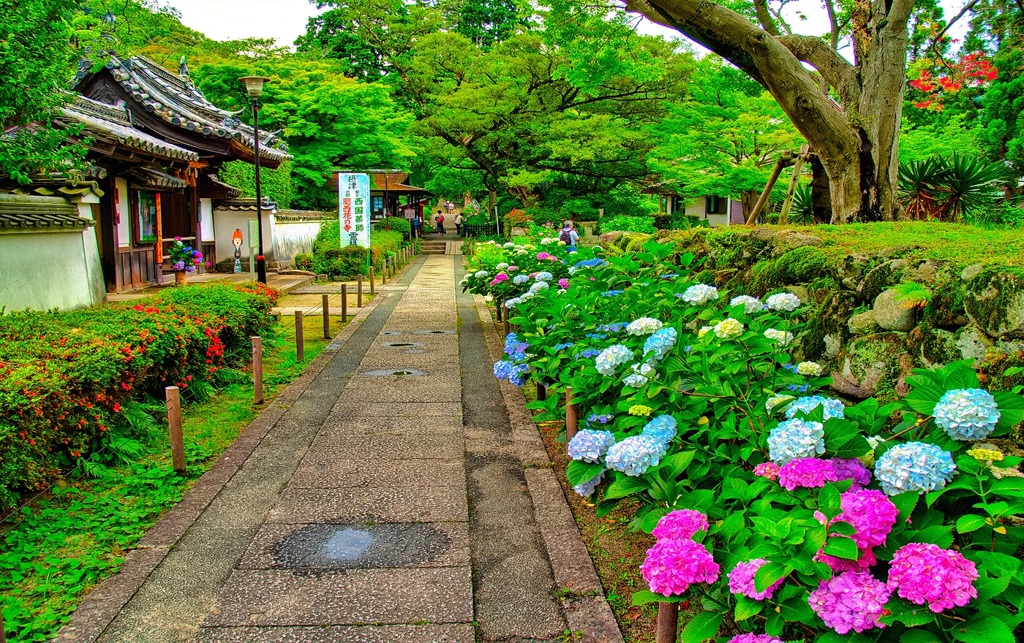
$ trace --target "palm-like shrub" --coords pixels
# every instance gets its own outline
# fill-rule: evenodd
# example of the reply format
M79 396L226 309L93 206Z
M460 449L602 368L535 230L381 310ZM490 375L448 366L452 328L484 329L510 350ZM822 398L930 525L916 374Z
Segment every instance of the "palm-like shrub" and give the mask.
M1007 180L1004 165L955 153L948 157L924 159L901 164L899 170L900 198L909 216L914 219L936 219L942 221L959 221L977 216L994 207L1002 197L1000 186Z

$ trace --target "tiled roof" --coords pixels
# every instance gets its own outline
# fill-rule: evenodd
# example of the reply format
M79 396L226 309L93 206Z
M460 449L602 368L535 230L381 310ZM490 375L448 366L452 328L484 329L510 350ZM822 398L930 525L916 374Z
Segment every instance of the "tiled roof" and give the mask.
M30 195L0 194L0 234L7 232L40 232L81 229L93 224L91 220L80 217L78 207L62 198Z
M253 128L241 122L237 117L240 112L235 113L223 110L210 103L198 88L186 77L182 77L143 57L136 56L122 60L112 56L107 66L112 76L132 98L145 109L173 126L204 135L236 140L251 151L255 145ZM267 146L265 140L260 140L260 157L280 162L292 158L285 150ZM261 139L271 139L267 132L261 132Z
M199 161L200 157L198 153L175 145L145 133L133 127L125 108L108 105L77 95L72 104L62 109L63 115L70 120L83 124L86 135L100 140L117 142L124 146L167 158L188 161Z
M217 210L244 211L256 211L256 198L239 198L237 199L216 200L213 207ZM264 203L262 209L265 211L275 209L277 204L264 198Z
M275 218L279 220L302 221L313 221L332 220L338 218L338 212L332 212L310 211L304 210L282 209L275 212Z
M140 167L134 167L127 171L136 181L140 186L156 189L182 189L187 188L189 184L185 181L154 168Z

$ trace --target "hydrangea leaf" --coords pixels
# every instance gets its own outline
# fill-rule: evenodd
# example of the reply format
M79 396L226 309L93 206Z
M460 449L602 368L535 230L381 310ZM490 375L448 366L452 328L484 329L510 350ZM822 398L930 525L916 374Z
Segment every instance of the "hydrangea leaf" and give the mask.
M566 477L571 485L575 486L591 480L598 475L605 469L604 465L600 463L590 463L574 460L569 462L566 468Z
M985 525L985 518L981 516L973 514L966 514L958 518L956 522L956 531L962 534L969 533L981 528Z
M701 643L707 639L713 638L717 634L723 618L721 614L709 611L705 611L698 614L687 623L682 632L681 639L683 643Z
M886 605L886 609L891 613L881 617L878 621L890 625L896 623L902 623L910 627L915 627L931 623L934 619L934 614L929 610L927 606L915 605L909 602L894 596Z
M621 498L641 492L649 488L649 483L642 478L626 476L626 475L617 474L614 480L605 491L605 498L611 500Z
M827 540L824 549L824 553L828 555L847 560L857 560L860 554L856 544L852 539L840 536L835 536Z
M787 576L793 571L792 567L773 562L769 562L759 568L755 574L755 589L759 592L763 592L769 587L781 579Z
M736 597L735 616L735 621L742 621L759 614L764 606L763 602L752 599L745 596L740 595Z
M1024 397L1010 392L1003 391L992 393L998 405L1000 413L1000 418L996 425L997 430L1003 430L1011 428L1022 421L1024 421Z
M985 616L981 614L976 614L965 622L962 627L952 629L954 639L971 643L982 641L986 643L1016 643L1017 640L1009 626L1001 620L993 616Z

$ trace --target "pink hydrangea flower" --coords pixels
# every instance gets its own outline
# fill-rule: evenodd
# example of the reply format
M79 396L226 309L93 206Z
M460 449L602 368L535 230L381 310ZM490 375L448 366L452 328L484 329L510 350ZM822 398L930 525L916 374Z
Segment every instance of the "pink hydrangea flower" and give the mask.
M744 633L735 636L728 641L728 643L786 643L779 638L766 634L761 634Z
M861 632L877 627L886 627L879 620L890 597L890 593L885 584L866 572L844 572L820 583L818 589L811 592L808 601L811 608L823 620L825 624L839 634L845 634L851 631Z
M783 579L779 580L760 593L756 589L754 578L757 570L769 561L759 558L737 564L729 574L729 586L731 593L740 594L759 601L771 598L774 593L783 583Z
M811 488L822 487L829 482L837 482L837 477L831 461L814 458L798 458L782 466L779 471L779 483L785 488L791 491L799 487Z
M844 459L831 459L838 481L848 480L852 480L853 484L851 490L860 488L871 483L871 473L858 458Z
M550 258L552 256L547 252L541 252L536 255L537 260L546 260Z
M653 536L659 540L666 539L683 540L692 538L699 531L708 531L709 527L708 519L703 513L689 509L673 510L661 518L652 532Z
M978 594L972 582L980 577L974 564L957 551L943 549L934 544L910 543L895 551L890 567L888 586L889 590L897 590L899 596L918 605L927 604L931 611L938 613L955 606L965 606Z
M558 281L558 283L559 287L565 289L569 288L569 281L567 278L563 278Z
M813 558L828 565L835 573L844 572L861 572L866 570L877 563L877 558L872 549L862 550L858 559L852 560L834 557L823 553L821 549Z
M769 480L774 481L778 479L780 466L773 462L767 462L756 465L754 469L754 474L765 478Z
M677 540L667 539L659 541L648 550L644 562L641 567L643 577L649 584L651 591L664 595L683 595L693 583L713 583L719 578L720 568L705 547L691 540Z
M867 549L884 544L897 519L899 511L883 492L877 490L850 490L841 495L842 513L835 519L849 523L854 527L855 533L851 536L860 549Z
M509 279L508 275L504 273L498 273L495 277L490 283L490 285L497 285Z

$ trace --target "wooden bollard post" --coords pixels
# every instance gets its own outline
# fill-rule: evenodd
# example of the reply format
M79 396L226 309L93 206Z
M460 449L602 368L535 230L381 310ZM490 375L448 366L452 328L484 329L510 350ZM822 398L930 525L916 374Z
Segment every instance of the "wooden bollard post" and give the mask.
M343 324L348 322L347 303L348 292L347 289L347 284L342 283L341 288L341 316Z
M369 267L368 275L370 292L371 295L375 294L375 285L374 272L374 268L371 264Z
M361 274L357 276L357 307L362 309L363 305L363 278Z
M540 383L536 383L536 396L538 401L546 401L546 387Z
M322 298L322 307L323 325L324 339L331 339L330 326L330 316L329 295L323 293Z
M566 387L566 440L567 444L576 435L578 428L578 423L577 410L573 402L573 395L571 387Z
M6 638L4 626L3 622L2 609L0 609L0 643L6 643Z
M381 284L382 286L386 285L387 281L387 259L385 256L382 260L381 275Z
M303 316L302 311L295 311L295 328L296 350L296 356L297 362L304 362L304 339Z
M507 336L512 332L511 326L508 317L507 313L503 321L503 325L504 335Z
M170 386L165 388L166 405L170 438L173 468L179 474L186 474L186 465L183 440L181 409L179 388L175 386Z
M254 403L261 404L264 402L263 379L262 348L262 339L258 336L251 337L252 345L253 376L254 386Z
M500 302L496 302L495 311L496 321L499 322L502 320L502 307Z
M672 602L660 602L658 611L657 624L656 643L676 643L677 639L678 621L678 603Z

